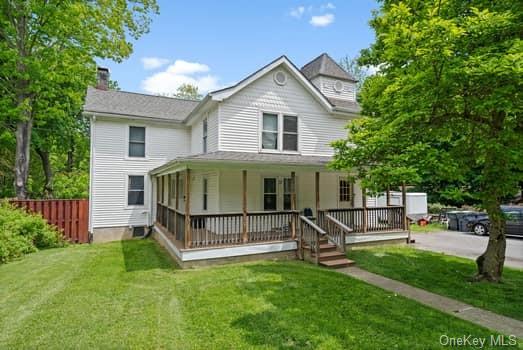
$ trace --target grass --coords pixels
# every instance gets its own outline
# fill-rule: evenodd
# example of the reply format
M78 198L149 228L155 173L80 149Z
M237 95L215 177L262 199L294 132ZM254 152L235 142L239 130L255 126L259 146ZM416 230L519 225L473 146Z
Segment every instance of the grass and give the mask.
M413 232L420 233L426 233L443 231L447 230L447 229L446 225L439 223L430 223L424 226L421 226L417 224L411 224L409 229Z
M190 349L312 348L317 349L370 348L440 349L439 340L441 335L458 336L469 334L485 338L492 332L335 272L325 270L303 262L260 262L192 270L178 270L159 246L151 239L105 244L76 246L42 251L0 267L0 348L43 348L47 349L92 348L165 348Z
M476 265L474 261L467 259L419 250L408 247L380 247L376 248L350 251L349 256L356 261L359 266L369 271L442 295L457 299L475 306L485 309L523 321L523 270L505 268L502 283L495 284L486 282L471 282L470 278L476 273Z

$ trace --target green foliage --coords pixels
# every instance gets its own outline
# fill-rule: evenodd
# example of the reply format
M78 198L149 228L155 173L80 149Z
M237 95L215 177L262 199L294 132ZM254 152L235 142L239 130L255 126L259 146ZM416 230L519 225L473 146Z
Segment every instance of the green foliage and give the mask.
M17 162L12 161L12 167L17 170L17 195L24 197L26 193L27 171L30 158L25 155L29 148L29 138L35 151L54 152L70 146L77 124L75 120L80 111L87 86L94 83L96 74L96 59L109 59L120 62L132 53L132 42L148 31L152 14L158 13L158 7L155 0L89 1L29 1L4 1L0 3L0 125L13 133L18 132ZM112 83L110 88L117 89L117 84ZM35 128L31 134L31 124Z
M339 64L340 66L357 80L356 86L358 93L362 87L365 80L370 73L368 68L361 66L358 62L359 58L358 56L354 57L351 57L347 55L340 59Z
M196 100L201 100L202 96L199 92L197 86L188 83L184 83L177 88L177 91L174 95L174 97Z
M55 175L54 182L54 196L57 198L75 199L88 198L89 179L89 175L87 171L74 171L69 173L62 172Z
M463 201L478 200L485 207L496 209L504 197L514 195L523 176L523 67L523 43L521 36L523 25L523 8L512 1L456 1L422 2L415 0L382 1L380 10L375 12L371 24L376 33L376 42L368 49L362 51L361 64L379 66L381 71L367 79L361 92L361 103L365 117L350 124L348 138L334 143L336 153L333 168L350 170L353 176L361 179L367 188L378 190L403 183L433 185L450 200Z
M40 215L30 214L21 209L17 209L5 202L0 202L0 263L4 263L26 254L34 252L40 249L63 246L64 242L62 235L57 229L49 225Z
M428 203L428 212L431 214L438 214L440 213L442 209L448 207L444 204L440 203Z

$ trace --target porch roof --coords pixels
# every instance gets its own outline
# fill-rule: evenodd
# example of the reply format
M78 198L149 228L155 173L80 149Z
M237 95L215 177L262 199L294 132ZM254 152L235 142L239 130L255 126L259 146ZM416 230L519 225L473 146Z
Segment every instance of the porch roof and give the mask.
M202 164L215 164L219 163L232 164L272 165L281 166L300 166L324 168L333 158L329 156L305 156L297 154L258 153L250 152L222 151L213 152L193 155L182 157L178 157L150 171L151 174L157 174L177 165Z

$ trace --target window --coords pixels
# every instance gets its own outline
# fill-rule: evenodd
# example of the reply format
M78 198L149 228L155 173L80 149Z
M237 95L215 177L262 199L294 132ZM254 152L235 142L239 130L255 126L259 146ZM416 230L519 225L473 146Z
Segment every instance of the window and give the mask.
M130 126L129 131L129 157L145 157L145 127Z
M298 143L297 120L297 116L283 116L283 151L298 151Z
M203 181L203 210L207 210L208 208L208 182L207 178L204 178Z
M277 182L276 178L264 178L264 210L277 210Z
M203 141L202 139L203 147L203 153L207 153L207 141L208 127L207 118L203 119Z
M292 179L290 178L284 178L283 185L284 185L283 200L283 209L286 210L291 210L292 192Z
M262 144L261 146L262 150L288 151L297 152L298 150L298 117L296 116L281 115L268 113L263 113L262 130Z
M278 148L278 115L274 114L270 114L264 113L263 116L262 144L262 149L266 149L277 150Z
M346 179L340 179L339 182L339 201L342 202L347 202L351 201L352 197L352 187L350 182Z
M128 176L128 205L144 205L144 176L133 176Z

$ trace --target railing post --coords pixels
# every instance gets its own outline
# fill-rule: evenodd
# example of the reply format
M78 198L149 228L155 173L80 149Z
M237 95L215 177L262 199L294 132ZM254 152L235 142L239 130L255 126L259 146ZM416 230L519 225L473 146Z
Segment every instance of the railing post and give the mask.
M319 217L320 203L320 174L319 172L315 172L315 201L316 211L316 215L317 219Z
M299 260L304 260L303 243L303 225L300 219L299 222L299 226L298 230L299 234L298 239L298 256ZM297 214L293 214L294 218L296 215Z
M185 174L185 225L184 246L185 248L189 248L191 244L191 230L190 207L190 169L187 168Z
M319 265L320 246L319 239L319 233L315 230L314 229L316 243L315 246L315 261L316 265Z
M247 171L243 169L242 174L242 228L242 237L243 243L247 243L248 241L248 230L247 203Z
M175 210L176 208L174 219L174 232L175 236L178 236L178 216L177 212L179 208L179 172L176 172L175 177Z

